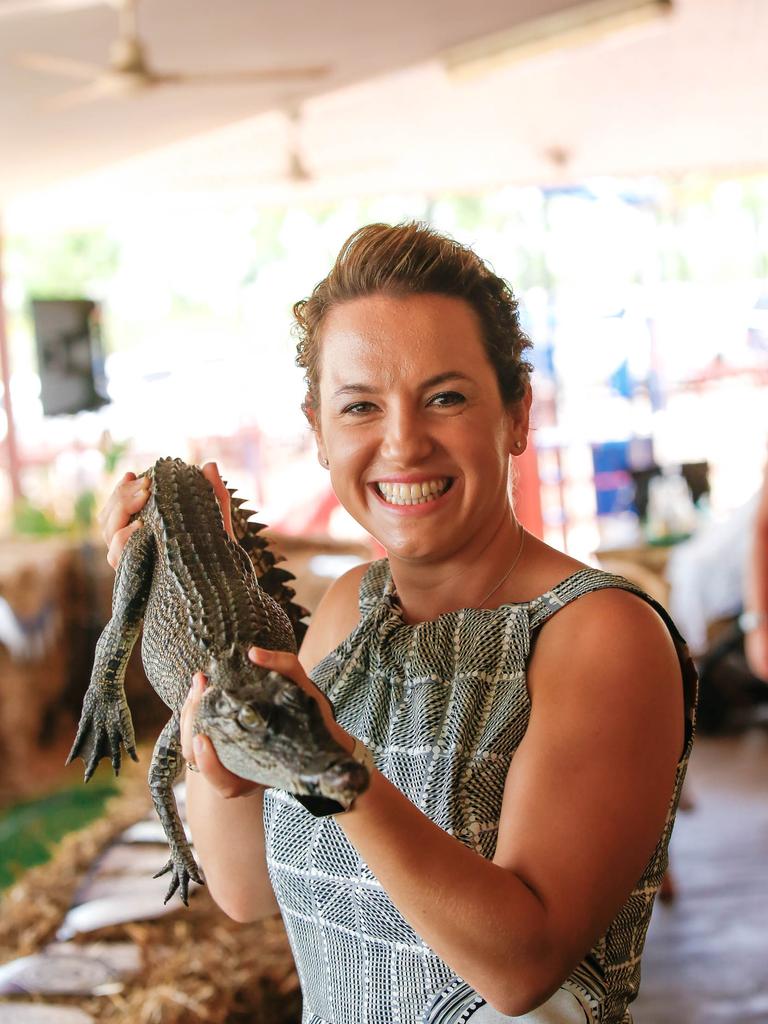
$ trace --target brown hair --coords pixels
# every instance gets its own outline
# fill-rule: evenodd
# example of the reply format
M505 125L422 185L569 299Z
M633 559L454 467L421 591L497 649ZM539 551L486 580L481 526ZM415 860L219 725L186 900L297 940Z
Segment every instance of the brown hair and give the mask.
M533 366L522 357L531 343L520 327L518 305L509 285L499 277L469 248L421 223L412 222L395 226L379 223L367 225L354 232L343 245L331 271L314 289L311 295L294 304L295 332L298 338L296 364L304 369L308 393L304 406L305 412L317 410L320 354L319 333L325 316L332 307L349 300L377 293L398 294L438 294L463 299L472 306L480 320L486 353L495 371L502 399L507 406L519 401L525 392Z

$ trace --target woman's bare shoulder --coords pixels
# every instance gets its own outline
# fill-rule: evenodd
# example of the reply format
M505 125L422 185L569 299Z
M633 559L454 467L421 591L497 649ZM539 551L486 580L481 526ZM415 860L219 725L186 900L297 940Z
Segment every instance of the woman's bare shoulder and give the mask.
M309 672L355 628L360 621L359 600L359 590L362 579L371 563L367 562L354 567L335 580L325 593L312 616L299 653L299 658L305 670Z
M563 695L560 690L574 686L573 679L584 676L574 690L586 695L590 687L596 687L595 700L605 700L604 688L624 692L636 684L647 693L658 688L658 698L662 699L671 679L680 677L680 662L671 633L657 611L643 597L619 588L607 587L586 594L561 609L542 629L529 666L528 680L530 693L547 692L559 700Z

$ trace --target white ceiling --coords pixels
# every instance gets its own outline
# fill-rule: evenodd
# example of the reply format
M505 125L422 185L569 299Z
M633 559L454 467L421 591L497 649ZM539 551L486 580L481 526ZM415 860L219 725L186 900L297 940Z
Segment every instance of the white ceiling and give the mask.
M553 10L577 3L573 0L413 0L143 0L138 7L140 34L146 41L151 62L161 70L210 71L327 64L330 70L325 79L292 84L212 86L171 86L130 98L105 100L74 110L54 112L45 109L45 102L78 83L64 77L27 70L14 62L25 51L43 52L104 65L117 28L117 13L109 3L84 0L0 0L0 190L7 194L77 174L209 130L400 68L428 60L441 51L469 39L506 29L535 10Z
M467 77L452 73L440 57L453 46L501 32L536 15L576 5L580 0L347 0L143 0L138 21L153 64L162 70L205 71L328 64L328 78L299 84L174 87L54 113L44 103L76 82L17 67L13 55L23 51L42 51L102 64L117 26L111 6L79 0L0 0L0 197L7 200L78 175L84 184L108 179L123 186L176 190L226 187L277 195L297 189L337 194L359 189L476 187L500 182L567 181L602 174L681 173L692 168L720 171L768 169L768 0L676 0L673 14L652 24ZM288 155L293 140L312 181L299 184L289 176ZM282 111L299 106L302 113L297 136Z

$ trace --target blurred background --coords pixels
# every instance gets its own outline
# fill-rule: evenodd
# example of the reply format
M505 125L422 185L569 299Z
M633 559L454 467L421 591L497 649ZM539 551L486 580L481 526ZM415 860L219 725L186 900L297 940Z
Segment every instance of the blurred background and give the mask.
M0 980L0 1020L22 1020L24 998L98 1020L297 1020L296 984L278 925L236 926L199 895L191 912L137 925L123 908L85 930L61 931L68 913L93 901L105 843L119 843L139 797L101 770L85 792L75 768L63 770L99 632L109 615L112 579L94 517L120 476L170 454L197 463L212 459L264 522L295 575L298 600L311 609L336 574L380 552L334 500L301 411L303 376L295 366L290 307L326 274L344 238L365 222L421 219L469 244L513 285L534 350L534 428L518 481L517 505L528 528L583 561L629 576L671 609L702 670L700 736L673 847L673 866L648 939L636 1024L768 1021L768 896L759 868L768 853L768 686L752 674L743 655L744 580L768 437L768 8L764 0L445 0L354 4L340 0L221 0L216 4L171 0L0 0L0 348L3 384L0 436L0 887L5 887L0 959L61 954L92 939L134 949L114 978L67 991L47 960L28 968L38 981ZM178 979L188 960L149 977L152 945L180 946L202 923L220 932L185 983L197 994L181 1000ZM136 658L127 683L138 734L151 745L164 718ZM216 956L244 945L249 928L267 953L231 977Z

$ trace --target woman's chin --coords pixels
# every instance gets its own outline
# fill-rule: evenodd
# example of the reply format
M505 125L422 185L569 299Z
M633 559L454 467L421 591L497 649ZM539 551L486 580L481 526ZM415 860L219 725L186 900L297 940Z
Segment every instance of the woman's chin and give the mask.
M396 530L379 530L374 532L369 527L369 531L385 550L388 558L411 562L416 561L433 561L445 554L445 542L438 536L436 530L430 530L426 536L424 531Z
M394 513L375 500L376 504L367 508L364 515L357 520L385 549L390 557L397 557L405 559L417 559L436 555L438 546L443 549L445 543L436 543L446 539L441 536L445 530L446 521L439 514L425 515L420 508L421 515L403 514L400 508ZM455 517L450 517L450 528L455 527Z

